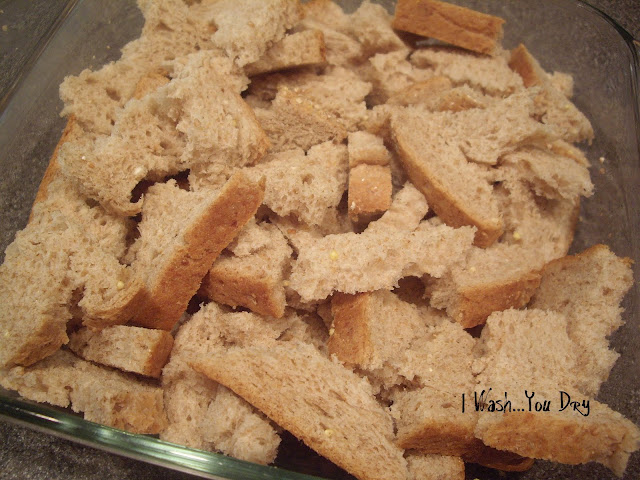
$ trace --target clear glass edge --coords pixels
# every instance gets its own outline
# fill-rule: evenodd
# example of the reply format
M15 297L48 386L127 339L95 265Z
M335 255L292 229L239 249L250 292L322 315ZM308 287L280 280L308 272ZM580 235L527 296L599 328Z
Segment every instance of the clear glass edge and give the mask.
M0 100L0 116L2 114L11 100L15 92L24 78L46 49L53 37L65 22L80 0L67 0L65 6L53 23L44 34L42 40L36 47L22 67L14 80L8 87L5 94Z
M634 112L636 136L636 145L638 153L638 164L640 167L640 78L639 74L640 64L640 41L631 34L614 19L610 16L596 7L587 3L582 0L573 0L580 6L599 16L611 25L619 34L629 49L632 60L629 66L632 80L631 85L633 95L635 99L634 105Z
M28 403L22 400L6 397L0 391L0 418L91 447L95 447L119 455L200 476L204 478L235 480L274 479L297 480L321 480L321 477L312 476L271 466L260 465L215 453L198 450L160 440L150 436L132 433L91 422L72 414L59 411L42 404Z
M275 467L255 464L216 453L198 450L166 442L150 436L131 433L91 422L73 414L59 411L42 404L37 404L6 396L4 388L0 387L0 419L78 443L122 456L210 479L234 480L273 479L298 480L322 480L322 478ZM634 110L638 162L640 166L640 77L638 73L640 66L640 42L605 12L581 0L574 0L576 4L607 21L618 33L630 50L632 60L629 65L632 82L631 88L635 99ZM0 101L0 115L4 110L26 74L44 52L50 40L62 26L81 0L69 0L67 6L46 35L45 41L41 43L25 65L17 78Z

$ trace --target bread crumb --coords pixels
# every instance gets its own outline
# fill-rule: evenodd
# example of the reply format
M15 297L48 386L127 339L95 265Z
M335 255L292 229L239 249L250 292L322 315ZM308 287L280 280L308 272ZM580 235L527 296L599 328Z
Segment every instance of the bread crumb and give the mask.
M143 174L144 172L144 171L143 167L139 166L137 167L136 167L133 173L134 173L134 176L139 176Z
M328 437L329 437L333 436L334 432L332 429L325 429L324 434Z
M514 230L513 235L514 240L520 240L522 239L522 235L517 231L515 231Z
M329 332L329 336L333 336L333 335L335 332L335 328L331 327L333 328L330 328Z
M469 272L473 273L476 272L476 267L472 266L469 268Z
M599 161L602 165L605 161L605 159L602 155L599 159Z
M288 280L284 280L283 282L283 286L287 287L290 286L290 281Z
M118 281L116 285L116 286L118 290L122 290L123 289L125 285L123 281Z
M5 32L9 31L8 30L8 26L6 24L2 26L2 30Z
M338 252L335 250L331 250L331 252L329 254L330 259L335 261L336 260L338 259Z

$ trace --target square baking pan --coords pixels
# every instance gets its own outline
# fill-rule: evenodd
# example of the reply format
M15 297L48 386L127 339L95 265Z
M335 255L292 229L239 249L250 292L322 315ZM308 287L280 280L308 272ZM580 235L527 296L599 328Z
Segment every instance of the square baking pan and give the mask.
M505 18L505 49L523 42L548 72L558 71L572 74L575 82L574 101L593 123L596 140L590 145L581 145L592 164L591 172L596 194L582 202L572 253L598 243L606 243L618 255L634 258L634 277L638 279L640 216L640 123L638 88L638 51L632 37L612 20L594 8L576 0L540 0L535 2L494 0L470 0L452 2ZM25 226L37 188L65 123L59 115L63 105L58 97L58 86L66 75L75 74L88 67L95 69L119 57L119 49L140 34L142 17L133 1L105 2L98 0L79 0L60 24L21 80L0 116L0 203L0 241L2 253L18 231ZM352 478L295 444L295 438L284 442L291 447L289 455L278 456L277 467L266 467L207 452L199 451L163 442L154 437L132 434L88 422L72 412L22 400L16 394L0 388L0 416L8 420L103 450L205 477L230 479L309 478L313 475L329 478ZM625 324L611 338L612 347L621 354L598 399L640 425L640 306L639 290L637 282L623 301ZM588 480L617 478L605 468L595 464L569 466L538 461L528 472L500 474L500 478L516 478L524 480L555 478ZM467 478L489 479L498 477L497 471L467 465ZM640 479L640 453L632 455L624 479ZM360 1L340 2L347 11L353 11ZM384 6L393 12L393 1L382 2Z

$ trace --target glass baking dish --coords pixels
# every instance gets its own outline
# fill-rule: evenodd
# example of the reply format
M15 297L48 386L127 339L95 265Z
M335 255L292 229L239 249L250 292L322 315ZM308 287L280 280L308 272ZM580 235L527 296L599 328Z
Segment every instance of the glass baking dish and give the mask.
M502 0L470 0L453 2L506 18L504 46L509 49L523 42L547 71L571 72L575 81L574 103L592 120L596 135L595 141L585 149L591 162L596 194L583 202L573 249L576 253L595 243L607 243L619 256L629 256L635 260L634 273L638 279L640 216L640 121L638 87L638 51L631 36L603 13L581 2L572 0L548 0L532 2L506 2ZM58 94L58 86L64 77L118 58L120 47L139 34L143 19L133 2L104 2L97 0L80 0L41 52L21 81L0 117L0 168L4 175L0 182L0 245L2 253L19 229L24 227L39 183L65 123L58 115L62 107ZM0 389L0 417L99 449L209 478L246 479L284 478L289 479L318 478L280 468L260 466L220 455L198 451L162 442L153 437L131 434L88 422L70 412L21 400L13 393ZM598 398L640 425L640 314L639 289L636 283L624 301L626 323L612 338L612 345L622 355ZM522 474L504 474L501 478L513 476L525 480L559 478L581 480L615 478L607 469L593 464L572 467L537 461L532 469ZM284 459L277 461L286 467L322 475L331 470L299 467L314 464L303 459ZM640 479L640 455L634 454L623 478ZM468 465L467 478L496 478L495 471ZM353 11L360 1L341 2L347 11ZM393 9L393 1L383 2L384 6ZM340 472L331 477L350 478Z

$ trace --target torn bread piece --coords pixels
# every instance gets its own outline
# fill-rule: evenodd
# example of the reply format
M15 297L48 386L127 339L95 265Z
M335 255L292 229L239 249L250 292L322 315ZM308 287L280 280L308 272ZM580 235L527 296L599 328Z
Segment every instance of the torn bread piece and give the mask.
M106 208L119 215L130 216L140 212L142 200L132 201L132 192L138 183L144 180L156 181L173 174L202 165L220 164L227 168L255 163L263 156L269 145L267 137L259 125L251 109L238 94L244 83L242 76L236 75L230 61L209 51L202 51L188 57L183 65L177 66L176 76L172 81L139 100L133 98L119 112L110 135L91 135L88 131L77 140L65 142L57 155L62 171L77 182L83 194L98 201Z
M306 225L323 225L329 217L335 214L335 209L339 204L347 187L348 167L348 159L347 148L343 145L337 145L332 142L324 142L310 148L306 155L299 149L268 155L263 163L245 171L248 177L254 179L264 177L266 181L264 204L281 217L293 216Z
M548 75L523 44L521 44L511 51L509 66L521 76L526 87L540 87L540 91L536 98L536 106L542 122L556 128L560 137L569 142L593 141L594 135L593 129L588 119L567 97L564 93L556 88Z
M595 396L606 379L619 354L609 348L607 337L622 325L620 302L633 283L633 278L630 258L619 258L604 245L596 245L576 255L560 258L551 262L544 266L540 286L533 297L529 307L554 311L564 314L568 320L567 332L569 337L578 347L578 361L581 367L575 374L577 387L584 395Z
M384 104L388 99L416 83L426 81L436 74L430 69L421 69L411 64L408 59L411 51L407 48L386 53L379 53L369 58L367 63L358 68L358 72L361 77L372 85L372 90L368 100L374 105Z
M131 268L143 275L146 286L144 300L133 319L134 325L171 330L186 309L188 302L197 291L203 278L217 257L255 213L262 202L264 194L264 180L251 181L243 172L237 172L218 193L209 191L189 192L181 190L173 180L166 183L153 185L145 196L142 221L139 225L140 237L132 247L136 255Z
M528 92L511 96L484 109L473 109L456 112L425 112L417 108L394 110L391 116L391 126L394 142L401 160L411 180L423 193L436 213L448 224L457 227L464 225L473 225L477 227L476 245L487 248L503 233L503 223L488 175L490 170L483 168L483 164L495 164L500 156L513 150L522 145L534 145L555 139L551 131L531 117L533 102ZM489 137L494 139L490 142L486 141Z
M116 368L126 372L130 372L150 377L159 378L163 367L167 362L173 346L173 337L166 331L127 326L113 326L98 330L83 328L71 334L68 346L75 354L86 360Z
M312 146L328 141L339 143L347 137L347 132L335 116L307 97L285 87L279 90L277 95L269 108L254 108L255 115L268 137L271 144L270 153L276 153L297 148L301 148L306 151Z
M270 48L260 59L245 66L244 69L246 75L251 76L299 67L312 66L319 66L326 63L326 49L324 41L324 36L320 30L304 30L286 36L281 40Z
M508 57L504 55L488 56L478 54L471 52L466 52L451 48L444 48L440 47L432 48L420 48L410 55L410 62L418 68L434 70L435 75L447 76L455 86L466 85L485 94L500 98L514 93L523 88L523 79L509 67Z
M265 53L269 47L283 38L286 31L295 26L302 18L302 8L298 0L247 0L240 2L233 0L220 0L211 4L211 22L215 27L215 31L211 37L211 41L215 46L224 50L228 57L241 67L259 60Z
M392 198L392 180L390 166L360 164L350 169L349 174L348 199L348 211L350 219L355 223L367 223L381 216L390 207Z
M85 69L78 75L66 77L60 86L60 96L64 104L62 115L75 117L82 129L93 133L106 135L111 132L118 111L134 96L138 82L147 75L167 73L163 63L174 58L195 52L197 48L207 49L213 46L209 39L210 33L204 24L195 20L192 10L184 3L171 0L164 0L160 2L141 1L139 4L145 20L140 37L126 45L119 60L107 64L98 70Z
M319 453L357 477L365 480L384 479L406 479L407 467L400 448L394 444L392 420L388 413L376 400L368 382L347 369L323 356L313 346L300 342L273 343L269 345L248 347L230 347L225 352L192 362L195 370L226 386L263 412L276 423L289 431ZM329 396L322 392L335 392Z
M422 454L412 451L405 455L407 462L409 474L407 480L464 480L465 476L465 468L463 460L459 457L428 454Z
M294 242L299 254L292 266L290 285L301 297L303 301L322 300L335 291L350 293L393 288L399 279L405 276L428 273L435 276L441 276L455 263L463 258L472 240L474 229L467 227L454 229L445 225L435 226L429 223L420 221L427 211L427 206L423 196L409 183L396 196L389 210L378 220L370 224L362 234L355 233L333 234L318 238L306 232L300 232Z
M234 307L241 306L263 315L279 318L284 315L286 303L285 290L285 272L289 264L292 251L284 237L274 225L265 223L258 225L251 223L246 226L258 232L245 233L247 228L242 230L238 236L247 235L249 241L238 239L233 243L246 245L251 248L251 252L242 252L241 248L231 248L234 253L222 253L214 263L201 284L199 294L220 303Z
M503 33L504 19L448 3L435 0L398 0L392 25L394 29L405 31L423 36L435 38L460 47L480 53L492 55L499 51Z
M76 412L82 412L86 420L135 433L158 434L166 427L167 422L161 388L140 380L134 376L96 365L81 359L66 350L59 350L54 354L28 367L15 367L0 371L0 383L3 387L17 391L24 398L63 407L69 407Z
M186 321L177 333L170 361L163 370L162 383L169 426L159 434L162 440L172 442L207 451L218 451L237 458L262 464L269 464L275 460L280 442L279 430L256 409L225 387L194 371L188 364L189 360L207 357L222 346L223 331L236 331L236 337L243 332L256 341L263 338L278 338L290 322L267 322L255 315L244 313L232 314L226 313L214 303L210 303Z
M120 262L126 250L126 239L131 226L129 220L110 215L99 206L88 203L65 177L58 175L47 185L46 196L33 206L30 223L16 237L6 250L4 263L0 267L0 296L3 307L0 311L0 330L5 340L0 345L0 366L29 365L53 353L68 340L66 332L67 322L73 318L95 327L126 323L138 306L141 299L141 280L133 270Z
M389 152L384 145L382 138L370 133L366 131L358 131L349 133L348 140L349 168L353 168L361 164L376 165L384 166L389 164L390 158Z
M498 449L506 449L531 458L540 458L571 464L578 464L594 461L601 463L622 477L630 454L640 446L640 432L637 426L610 408L580 393L576 388L575 370L580 368L577 345L569 338L567 317L559 313L531 308L523 311L509 310L492 314L483 330L477 348L478 359L473 367L478 374L476 392L481 396L483 389L485 409L479 411L475 434L487 444ZM503 391L512 398L512 407L500 412L487 409L491 401L503 396ZM560 408L568 398L579 403L579 408ZM542 407L534 409L535 402ZM542 408L546 400L548 407Z
M364 0L356 11L348 16L348 31L360 42L364 59L378 53L386 53L406 48L406 45L393 29L391 25L392 17L382 5L372 3L368 0Z

